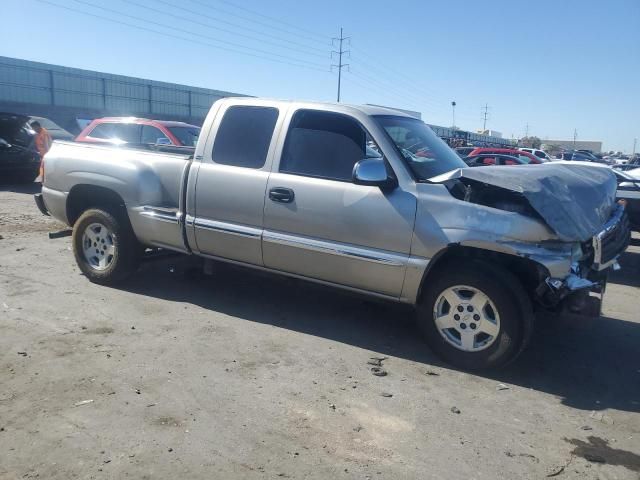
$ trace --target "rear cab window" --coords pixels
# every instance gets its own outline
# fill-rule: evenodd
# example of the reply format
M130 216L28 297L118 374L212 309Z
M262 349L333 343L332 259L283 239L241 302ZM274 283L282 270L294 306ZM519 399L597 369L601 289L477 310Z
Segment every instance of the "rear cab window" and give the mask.
M279 113L278 108L257 106L244 106L239 105L229 107L224 114L222 121L217 131L212 151L212 159L214 163L224 165L255 169L260 169L265 165L268 152Z

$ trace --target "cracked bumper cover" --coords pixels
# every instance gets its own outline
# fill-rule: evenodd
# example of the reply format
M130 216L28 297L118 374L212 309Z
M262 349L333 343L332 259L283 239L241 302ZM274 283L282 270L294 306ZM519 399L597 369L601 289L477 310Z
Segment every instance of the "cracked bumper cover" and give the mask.
M618 258L626 249L630 240L630 231L623 205L618 205L610 219L596 235L590 241L593 251L591 264L572 260L569 274L561 278L547 277L543 283L537 288L536 294L543 304L554 307L561 304L573 313L592 313L599 316L603 296L606 288L608 273L610 269L619 270Z

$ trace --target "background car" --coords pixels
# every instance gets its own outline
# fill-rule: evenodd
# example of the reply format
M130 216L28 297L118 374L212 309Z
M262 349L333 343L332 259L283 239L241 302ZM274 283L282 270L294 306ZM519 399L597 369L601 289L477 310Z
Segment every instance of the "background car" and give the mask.
M528 162L519 157L505 154L497 154L487 153L467 157L463 160L471 167L497 165L501 165L505 166L510 165L520 165L527 164Z
M632 231L640 232L640 178L636 178L628 173L620 171L614 169L618 183L616 198L619 200L623 199L627 204L625 209L627 213Z
M34 139L37 133L29 126L29 116L11 113L0 113L0 183L11 182L29 182L34 180L38 173L40 162L40 158L34 147Z
M29 125L36 121L44 128L48 131L53 141L54 140L59 140L72 141L75 136L48 118L35 116L30 116L28 121Z
M600 163L607 163L604 159L599 158L589 151L570 150L559 153L556 158L563 160L582 161Z
M141 118L123 117L108 117L94 120L75 138L76 142L123 144L142 144L169 145L181 147L195 147L200 131L200 127L182 122L155 120Z
M513 156L521 159L523 163L528 164L540 164L546 161L528 152L516 149L494 148L484 147L480 147L473 150L469 153L469 157L473 156L486 153L503 154Z
M544 151L539 149L522 147L523 148L519 148L520 151L527 152L532 154L541 159L545 161L551 161L551 157L545 152Z
M466 147L456 147L454 150L460 157L464 159L466 157L474 150L477 148L473 146L469 147L468 146Z

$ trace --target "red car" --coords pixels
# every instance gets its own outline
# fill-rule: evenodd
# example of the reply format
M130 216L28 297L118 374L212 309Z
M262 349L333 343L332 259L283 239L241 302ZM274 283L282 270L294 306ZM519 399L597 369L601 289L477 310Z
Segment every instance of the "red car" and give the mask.
M515 149L499 148L480 147L475 149L468 154L468 158L474 156L481 154L488 154L492 153L499 154L504 154L512 156L520 159L526 164L540 164L545 162L542 159L528 152L523 151Z
M157 120L129 117L107 117L94 120L74 139L78 142L101 143L111 143L120 144L124 143L169 145L195 147L200 131L200 127L182 122Z

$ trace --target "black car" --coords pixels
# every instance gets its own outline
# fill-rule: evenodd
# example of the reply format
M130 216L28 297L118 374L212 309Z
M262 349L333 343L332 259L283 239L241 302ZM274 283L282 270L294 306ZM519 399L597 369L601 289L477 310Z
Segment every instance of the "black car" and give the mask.
M616 198L619 200L624 199L627 204L625 209L626 211L631 225L631 229L640 233L640 179L631 176L624 172L616 170L613 170L616 175L618 183Z
M588 151L582 150L583 151L577 150L573 151L566 151L559 154L555 157L563 160L584 161L591 162L602 163L606 163L603 159L599 158L592 153Z
M495 153L485 153L464 158L465 163L471 167L487 166L492 165L522 165L528 163L519 157L518 157L507 154Z
M23 115L11 113L0 113L0 183L33 181L38 174L40 162L40 158L35 148L34 141L36 134L29 125L30 118Z

